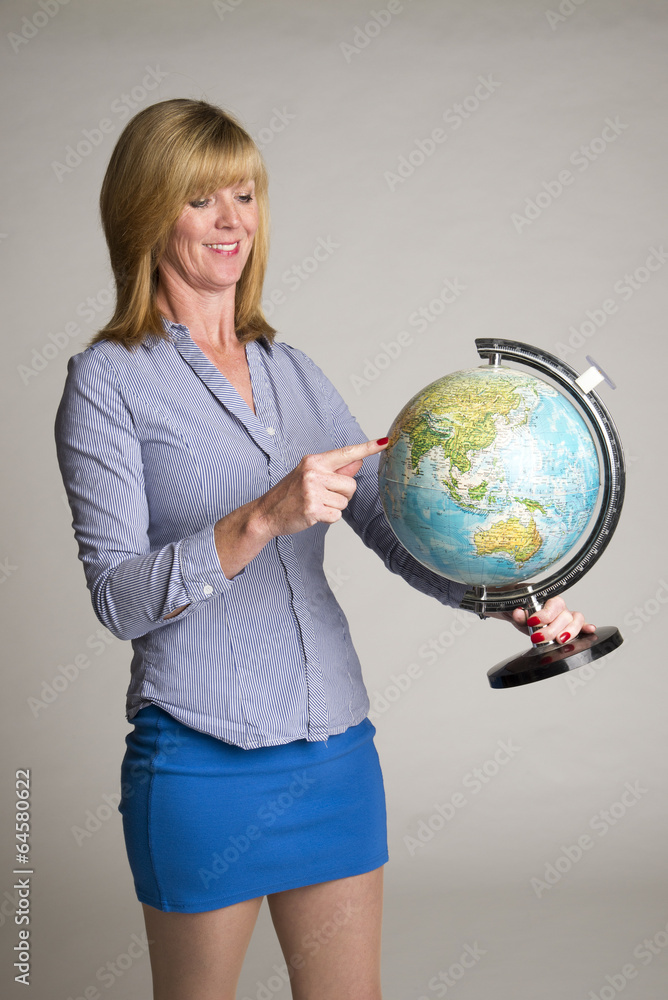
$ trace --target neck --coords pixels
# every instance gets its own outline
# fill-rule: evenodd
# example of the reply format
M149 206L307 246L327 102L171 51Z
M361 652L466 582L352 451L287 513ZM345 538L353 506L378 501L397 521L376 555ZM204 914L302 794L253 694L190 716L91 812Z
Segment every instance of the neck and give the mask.
M213 293L208 293L174 281L161 272L159 285L156 294L156 304L161 313L172 322L180 323L188 327L192 339L197 343L206 343L218 354L238 352L240 345L236 334L234 321L235 309L235 286Z

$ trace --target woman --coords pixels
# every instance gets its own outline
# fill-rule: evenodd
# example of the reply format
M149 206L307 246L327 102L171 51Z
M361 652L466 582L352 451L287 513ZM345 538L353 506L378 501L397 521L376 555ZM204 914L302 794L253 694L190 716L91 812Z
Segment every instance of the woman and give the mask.
M126 717L134 723L122 765L121 810L128 854L149 937L155 1000L233 999L248 941L265 894L297 1000L379 999L382 867L387 859L384 791L361 673L345 619L323 575L326 526L343 517L394 573L444 604L458 606L465 588L432 574L398 544L384 517L377 492L377 456L388 440L368 441L332 384L304 353L276 340L259 306L268 252L267 177L253 140L230 115L201 101L171 100L146 108L128 123L112 155L101 193L101 213L117 287L117 311L88 349L72 358L56 429L60 465L73 512L73 523L96 614L107 629L134 644ZM588 625L555 597L538 614L545 638L573 636ZM325 925L336 930L320 948L307 947ZM526 616L520 609L507 618L523 628Z

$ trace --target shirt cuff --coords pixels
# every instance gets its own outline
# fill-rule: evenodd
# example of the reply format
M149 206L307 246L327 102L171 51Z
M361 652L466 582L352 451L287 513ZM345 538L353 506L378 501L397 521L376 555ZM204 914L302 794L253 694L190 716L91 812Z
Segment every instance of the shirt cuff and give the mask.
M234 580L226 577L222 570L214 539L214 524L179 542L179 565L183 587L192 603L198 603L221 595L230 590Z

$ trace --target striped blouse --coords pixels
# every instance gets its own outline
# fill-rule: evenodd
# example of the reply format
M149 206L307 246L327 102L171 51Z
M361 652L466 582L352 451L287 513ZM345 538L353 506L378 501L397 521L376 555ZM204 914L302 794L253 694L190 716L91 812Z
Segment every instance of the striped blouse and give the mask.
M144 706L154 702L186 725L246 749L281 744L302 738L317 742L363 721L370 704L346 619L322 570L327 524L319 523L296 534L275 537L231 580L223 574L214 543L214 523L224 515L269 490L297 465L303 456L368 440L336 389L307 354L288 345L263 338L245 345L256 413L195 344L185 326L164 320L168 341L152 335L133 351L110 341L101 342L72 357L56 423L58 457L73 516L73 525L96 616L117 637L131 640L134 651L126 707L128 721ZM441 578L418 563L396 539L385 518L378 494L377 455L364 460L355 492L342 516L367 545L412 586L445 604L458 606L466 587ZM165 621L165 615L186 604L185 611Z

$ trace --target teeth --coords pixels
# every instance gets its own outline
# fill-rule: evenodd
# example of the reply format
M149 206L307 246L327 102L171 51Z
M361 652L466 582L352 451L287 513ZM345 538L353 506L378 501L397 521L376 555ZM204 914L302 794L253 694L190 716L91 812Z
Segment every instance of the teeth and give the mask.
M228 251L232 250L238 245L238 241L230 244L207 244L206 246L210 247L210 248Z

